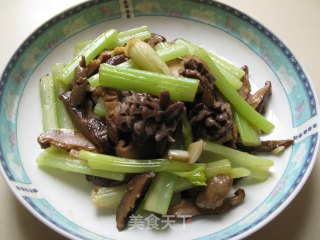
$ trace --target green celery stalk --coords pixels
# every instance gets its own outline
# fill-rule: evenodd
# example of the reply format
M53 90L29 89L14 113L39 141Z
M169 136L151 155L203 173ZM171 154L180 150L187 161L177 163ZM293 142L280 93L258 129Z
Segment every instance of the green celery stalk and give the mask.
M210 162L206 164L206 175L207 179L212 177L218 174L222 174L230 176L232 178L238 178L250 176L251 172L248 169L240 167L233 168L231 165L230 161L226 159L222 159L224 160L221 160ZM185 178L180 177L176 180L174 188L174 192L179 192L195 187L195 185L187 179Z
M89 44L93 41L92 40L89 40L75 44L74 48L73 57L76 57L82 50L84 48Z
M236 168L222 169L215 174L211 176L209 177L211 177L218 174L222 174L227 175L234 179L243 177L247 177L250 176L251 172L248 169L244 168L238 167ZM193 183L188 180L188 179L180 177L177 180L175 183L174 190L174 192L179 192L183 191L196 187Z
M129 60L118 65L116 66L118 67L125 68L129 68L140 69L138 65L130 59Z
M251 172L246 168L241 167L237 167L235 168L231 167L231 163L229 160L225 159L226 160L220 160L207 163L206 168L206 177L209 178L218 174L222 174L227 175L233 178L237 178L250 176Z
M233 112L234 117L239 133L241 141L242 142L244 146L259 146L261 143L260 138L258 133L248 122L243 116L236 111Z
M184 177L180 177L176 180L174 188L174 193L181 192L195 187L195 185L187 179L183 178Z
M118 33L116 30L112 29L103 33L90 43L83 48L76 57L73 58L69 64L67 64L64 70L61 74L61 79L64 83L65 84L71 84L72 81L74 77L74 70L79 64L79 62L82 56L84 56L86 61L87 65L104 50L107 49L112 49L116 46L116 42L118 38Z
M148 190L144 200L144 204L143 206L144 210L163 215L166 214L169 207L173 195L175 182L178 177L177 176L167 172L160 172L152 182L150 187Z
M95 113L100 116L103 117L107 116L106 115L106 111L105 102L103 97L99 97L97 102L94 108L94 113Z
M144 40L151 38L151 34L147 26L140 26L142 27L133 28L119 33L119 36L116 45L119 46L124 46L130 39L137 38L143 41Z
M172 75L171 71L164 61L160 58L156 51L147 43L137 39L132 39L127 43L125 51L126 55L128 55L135 64L137 64L140 69L147 71L164 74L168 75Z
M100 85L99 78L99 74L97 73L93 75L87 79L91 87L95 87L94 88L99 86Z
M113 209L117 208L123 197L126 191L127 187L127 185L120 185L122 186L107 187L103 187L97 188L92 190L91 195L91 199L93 203L96 207L102 208Z
M174 44L176 45L170 45L169 47L161 49L156 51L159 56L163 61L167 62L177 58L182 57L188 54L188 47L187 49L184 45L178 44ZM131 60L129 60L118 65L117 64L118 67L129 68L140 69L138 65L130 59ZM160 44L156 45L157 46Z
M49 167L58 169L66 171L97 176L115 180L123 181L125 177L124 173L113 172L109 171L91 169L88 164L87 161L75 158L69 156L68 152L63 150L56 147L51 147L41 152L37 158L37 162L38 166L43 167Z
M256 179L260 180L264 180L270 175L269 170L273 165L273 161L268 159L252 155L248 153L237 150L209 141L205 141L203 154L208 158L212 159L228 159L234 167L241 167L246 168L252 173L249 175Z
M233 76L239 80L245 75L245 71L242 69L238 67L237 67L231 63L217 56L210 52L208 52L209 57L215 62L215 64L219 65L221 69L221 71L226 72L228 72Z
M39 88L40 92L40 96L43 124L43 130L45 131L59 128L58 124L57 111L55 95L54 83L52 77L53 76L48 75L43 77L40 81Z
M191 164L175 161L164 159L158 159L140 160L123 158L91 152L83 150L78 151L74 151L74 156L80 159L88 161L89 167L93 169L105 170L114 172L127 173L141 173L153 171L156 172L161 172L163 171L170 172L176 175L182 175L197 185L205 185L205 164L198 163L196 164Z
M187 47L181 44L175 43L174 45L170 46L167 48L159 50L156 51L161 59L166 62L170 61L174 59L182 57L190 53Z
M158 43L155 47L155 49L157 52L160 51L165 50L173 46L173 44L169 42L162 42Z
M205 50L199 48L194 54L205 62L208 66L210 70L216 78L215 85L224 96L241 115L246 118L246 120L264 132L269 133L275 126L260 114L245 101L239 94L230 84L225 77L219 70L213 61L212 62Z
M99 78L100 86L105 87L114 88L120 90L130 90L138 92L143 92L158 96L160 95L161 91L166 90L170 92L170 96L172 101L193 101L199 84L199 80L195 79L179 77L169 76L162 74L157 73L153 73L146 71L134 69L125 68L121 68L113 66L106 64L101 64L99 71Z
M54 83L55 93L56 111L58 122L58 127L62 129L75 129L75 127L67 111L65 106L61 100L60 101L59 96L69 90L68 86L63 83L60 79L59 77L64 68L64 64L60 63L57 63L51 67L53 83Z
M221 159L223 160L213 161L206 163L206 176L208 177L212 177L214 175L227 171L231 169L231 163L230 161L226 159Z

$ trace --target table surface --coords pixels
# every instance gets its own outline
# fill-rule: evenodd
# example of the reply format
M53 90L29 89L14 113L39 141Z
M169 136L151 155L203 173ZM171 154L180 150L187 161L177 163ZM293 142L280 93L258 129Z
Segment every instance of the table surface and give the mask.
M303 1L299 0L254 0L220 0L246 13L262 23L287 44L309 74L319 96L320 90L320 69L319 64L320 44L320 33L319 29L320 23L320 0ZM302 190L287 208L269 224L246 239L285 239L296 240L300 239L309 240L319 239L320 231L318 222L320 218L320 193L319 189L320 175L320 156L318 155L316 164L308 180ZM34 0L30 1L20 0L0 0L1 13L0 18L0 29L2 33L0 40L1 51L0 58L0 75L6 64L14 52L25 39L33 30L52 17L65 9L81 2L77 0L57 0L53 1L43 0ZM1 176L0 178L0 211L1 215L0 222L0 240L6 239L17 240L36 240L44 237L48 240L66 239L47 227L38 220L18 202Z

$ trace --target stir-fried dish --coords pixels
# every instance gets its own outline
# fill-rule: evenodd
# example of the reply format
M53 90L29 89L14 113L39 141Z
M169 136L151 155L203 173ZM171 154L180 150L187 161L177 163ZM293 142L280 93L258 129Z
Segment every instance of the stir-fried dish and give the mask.
M202 48L184 39L179 38L168 42L165 37L150 32L148 28L144 26L121 32L112 29L105 32L93 40L76 44L73 59L67 64L56 64L52 66L52 72L40 80L40 89L43 123L43 133L38 137L38 141L43 150L37 160L38 166L57 168L62 170L84 174L87 180L95 186L91 193L92 201L96 206L116 209L116 223L119 231L126 228L129 217L138 211L177 218L224 213L241 204L245 198L245 190L237 187L237 182L244 178L252 178L258 183L268 178L273 161L260 156L254 156L255 152L278 154L293 143L291 139L262 141L260 137L272 131L274 125L264 117L271 95L272 83L268 80L257 92L252 92L250 83L248 66L238 67Z

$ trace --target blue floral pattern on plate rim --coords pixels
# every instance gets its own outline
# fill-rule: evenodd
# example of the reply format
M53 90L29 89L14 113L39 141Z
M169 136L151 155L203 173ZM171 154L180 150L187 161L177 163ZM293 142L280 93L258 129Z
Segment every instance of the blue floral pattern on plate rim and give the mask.
M103 1L98 0L87 2L70 9L48 21L35 31L22 45L15 53L1 76L0 87L1 105L1 115L0 119L2 136L0 157L2 170L9 184L20 200L31 207L37 217L52 224L57 231L72 237L87 239L104 239L108 238L91 232L72 222L58 212L44 199L37 197L38 190L32 184L23 168L19 155L16 136L16 120L20 97L29 78L34 70L43 59L61 43L75 34L96 24L114 19L138 17L143 16L161 16L182 18L200 22L222 30L244 43L266 62L281 82L290 104L293 127L297 129L298 134L291 136L298 141L292 148L290 159L283 175L271 193L260 206L250 213L243 219L226 228L201 238L230 239L248 231L261 223L281 208L285 202L297 193L297 188L302 186L312 168L319 142L318 136L319 126L318 106L316 102L316 98L309 80L301 66L288 48L274 35L262 25L242 12L221 3L213 1L206 1L182 0L173 2L168 0L158 1L153 0L111 1ZM16 166L22 167L22 173L16 174L14 170ZM46 37L53 30L56 37ZM300 99L296 98L298 92Z

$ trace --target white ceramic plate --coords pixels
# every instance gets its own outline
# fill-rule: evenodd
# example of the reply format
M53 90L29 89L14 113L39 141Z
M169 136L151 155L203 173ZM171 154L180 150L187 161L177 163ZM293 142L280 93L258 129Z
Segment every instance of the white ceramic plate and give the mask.
M26 208L47 225L70 239L189 239L203 238L218 239L243 238L265 225L284 209L301 188L309 175L314 163L319 143L319 109L315 94L310 80L292 53L281 41L262 25L241 12L222 4L211 1L177 1L133 0L131 1L92 1L72 8L50 20L34 32L15 53L1 77L0 88L1 163L0 168L11 189ZM72 55L74 44L94 38L106 29L113 28L124 30L143 25L148 25L152 31L164 35L169 40L182 37L202 46L239 66L248 65L254 90L264 85L265 80L273 81L273 94L266 117L276 125L276 129L265 138L274 139L295 138L295 144L279 157L269 157L275 160L275 165L272 170L273 175L266 182L243 186L247 194L245 203L226 214L198 218L191 223L173 223L162 232L144 227L117 232L114 213L98 210L90 203L90 192L93 186L80 175L67 173L56 170L42 170L37 167L35 160L41 150L36 140L42 129L38 84L40 78L50 72L51 65L57 62L68 62Z

